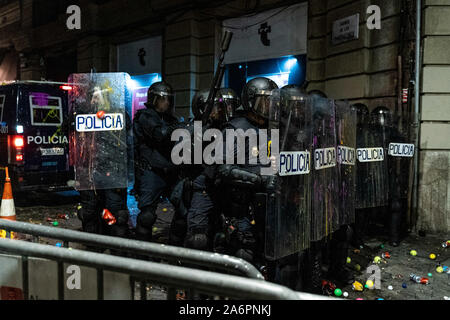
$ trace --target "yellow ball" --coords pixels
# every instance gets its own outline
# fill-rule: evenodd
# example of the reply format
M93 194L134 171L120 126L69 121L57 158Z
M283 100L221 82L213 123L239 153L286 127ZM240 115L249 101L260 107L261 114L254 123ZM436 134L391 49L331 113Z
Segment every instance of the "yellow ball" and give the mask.
M374 284L372 280L367 280L366 285L368 289L373 288Z
M411 250L410 253L410 255L415 256L417 255L417 251L415 250Z
M361 266L358 264L356 264L355 267L356 271L360 271L361 270Z
M436 255L432 253L432 254L429 255L429 258L433 260L436 259Z
M440 266L436 268L436 270L438 273L442 273L443 271L443 267Z
M346 262L349 263L351 263L351 258L349 257L348 256Z
M380 263L381 259L381 257L377 256L374 258L374 262L376 263Z
M162 208L164 209L161 211L166 212L169 210L167 208Z

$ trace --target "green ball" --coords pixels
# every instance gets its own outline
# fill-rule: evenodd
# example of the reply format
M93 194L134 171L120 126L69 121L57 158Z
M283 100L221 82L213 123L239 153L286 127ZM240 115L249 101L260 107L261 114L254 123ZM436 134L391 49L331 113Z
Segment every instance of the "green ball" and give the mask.
M380 248L382 248L383 250L384 246L383 243L382 245L381 243Z
M428 276L431 277L432 277L432 273L428 273Z
M53 226L58 226L59 225L58 221L54 221L53 224Z
M341 294L343 294L341 289L335 289L334 293L335 295L335 296L339 297L343 295Z

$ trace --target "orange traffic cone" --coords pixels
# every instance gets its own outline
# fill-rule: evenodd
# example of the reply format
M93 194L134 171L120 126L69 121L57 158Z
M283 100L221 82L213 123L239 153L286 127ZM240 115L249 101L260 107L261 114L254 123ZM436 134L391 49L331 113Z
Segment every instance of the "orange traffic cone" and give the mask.
M13 197L10 177L9 176L8 167L5 168L6 176L1 204L0 215L0 219L4 219L14 221L16 221L16 215ZM0 238L9 238L14 239L15 237L13 232L7 232L4 230L0 230Z

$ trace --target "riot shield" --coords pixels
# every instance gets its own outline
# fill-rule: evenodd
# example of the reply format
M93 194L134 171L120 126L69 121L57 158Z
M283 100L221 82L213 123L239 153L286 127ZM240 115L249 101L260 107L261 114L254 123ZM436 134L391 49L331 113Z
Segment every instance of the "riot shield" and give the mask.
M408 197L410 189L411 175L411 171L416 150L415 149L413 136L411 128L413 128L413 119L409 113L404 114L393 117L392 125L389 127L390 131L389 143L387 152L389 187L389 209L387 213L390 215L390 233L391 241L397 242L400 238L401 227L403 218L406 217L406 223L411 224L410 214L407 214L408 208Z
M131 124L127 111L131 109L131 93L128 89L127 84L130 78L126 73L94 73L90 74L72 74L68 81L73 84L73 89L69 95L69 112L75 125L71 129L71 144L70 153L75 172L75 190L87 190L121 188L127 188L128 164L128 158L131 153L126 144L130 142L129 135Z
M266 215L266 240L265 245L266 259L277 260L290 255L296 254L309 247L310 233L310 222L311 190L310 186L311 168L311 154L312 134L310 126L311 116L310 99L297 88L280 89L279 120L272 125L272 129L279 129L279 144L280 152L277 160L278 172L278 191ZM276 99L277 95L272 95Z
M361 209L379 207L387 205L389 190L389 185L387 177L387 146L389 138L389 129L381 125L372 114L362 123L359 121L357 127L357 170L356 193L356 208Z
M313 192L312 203L311 241L318 241L329 235L339 229L339 193L338 178L339 174L337 165L336 130L335 103L330 100L316 96L312 96L312 103L313 148L314 166L312 188Z
M388 149L388 168L390 184L390 198L407 198L408 192L408 188L410 167L412 163L415 152L414 140L411 131L413 120L409 113L406 113L401 116L394 116L393 123L390 129L390 133Z
M344 225L353 224L355 221L355 200L356 166L356 112L351 108L347 102L341 101L336 101L336 122L337 144L337 163L339 174L339 225Z

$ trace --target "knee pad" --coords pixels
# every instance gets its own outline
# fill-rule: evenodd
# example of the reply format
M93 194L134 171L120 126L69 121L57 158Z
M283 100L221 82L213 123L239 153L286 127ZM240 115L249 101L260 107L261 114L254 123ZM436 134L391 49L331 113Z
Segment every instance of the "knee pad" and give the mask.
M244 260L251 263L253 262L254 255L252 250L246 249L240 249L236 252L235 256Z
M207 250L209 245L209 240L207 235L202 233L199 233L195 234L189 234L186 239L185 244L186 247L189 248L199 250Z
M149 229L151 230L153 226L157 219L156 210L156 208L152 207L144 207L141 211L137 218L137 226L140 226L144 228Z

